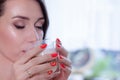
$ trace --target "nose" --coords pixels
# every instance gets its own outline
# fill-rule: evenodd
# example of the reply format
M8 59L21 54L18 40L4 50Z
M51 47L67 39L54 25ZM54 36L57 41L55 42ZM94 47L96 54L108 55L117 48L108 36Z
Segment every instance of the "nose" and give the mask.
M34 29L29 29L28 33L26 34L28 34L27 37L27 41L31 43L33 43L37 41L38 39L39 41L39 35L35 29L33 28Z

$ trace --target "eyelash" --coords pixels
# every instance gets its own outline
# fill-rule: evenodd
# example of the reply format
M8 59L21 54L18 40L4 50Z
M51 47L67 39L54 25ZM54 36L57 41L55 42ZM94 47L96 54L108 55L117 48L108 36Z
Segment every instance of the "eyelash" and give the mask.
M24 26L15 25L16 28L19 29L24 29L26 27Z
M24 29L26 27L24 26L15 25L16 28L19 29ZM43 26L34 26L37 28L41 30L43 30Z
M34 26L37 28L41 30L43 30L43 26Z

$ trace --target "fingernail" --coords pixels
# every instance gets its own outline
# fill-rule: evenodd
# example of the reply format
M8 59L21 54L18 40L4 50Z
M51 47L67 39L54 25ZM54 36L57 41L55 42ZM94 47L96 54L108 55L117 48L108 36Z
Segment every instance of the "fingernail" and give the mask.
M56 39L60 44L61 42L59 38Z
M56 44L56 45L59 49L61 46L60 44Z
M52 57L57 57L59 55L56 53L51 54Z
M63 56L59 55L59 58L62 59L63 59Z
M59 38L56 39L56 40L58 44L62 45L62 44Z
M62 68L66 68L66 66L62 63L60 64Z
M50 75L54 72L51 70L50 69L47 73L49 74L47 75Z
M53 61L51 62L50 63L51 66L56 66L56 61Z
M46 48L47 44L43 44L39 47L43 49Z

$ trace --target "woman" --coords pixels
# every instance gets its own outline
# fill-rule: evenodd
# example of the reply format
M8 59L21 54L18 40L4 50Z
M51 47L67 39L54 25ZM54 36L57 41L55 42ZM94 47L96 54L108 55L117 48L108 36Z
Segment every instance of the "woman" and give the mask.
M39 46L29 49L29 47L33 45L37 40L41 40L45 38L46 30L47 32L48 23L48 19L45 7L42 1L36 0L0 0L0 79L3 80L67 80L71 72L71 64L67 59L67 51L62 47L61 42L59 39L56 39L56 48L57 52L61 55L58 55L56 52L54 53L42 55L37 56L46 48L47 44L42 44ZM60 67L60 72L56 72L54 71L57 65L57 62L54 60L58 58Z

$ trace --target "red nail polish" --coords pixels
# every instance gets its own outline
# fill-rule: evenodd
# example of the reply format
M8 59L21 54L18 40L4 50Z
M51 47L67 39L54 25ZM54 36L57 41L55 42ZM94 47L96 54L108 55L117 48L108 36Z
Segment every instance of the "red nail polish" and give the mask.
M63 59L63 56L60 55L59 58L62 59Z
M53 62L50 62L51 67L52 66L56 66L56 62L55 61L51 61Z
M52 57L57 57L59 55L56 53L51 54Z
M59 38L56 39L60 44L61 42Z
M62 68L66 68L66 66L62 63L60 64Z
M51 70L50 69L47 73L49 74L47 75L50 75L54 72Z
M56 44L56 45L59 49L61 46L60 44Z
M58 44L62 45L62 44L59 38L56 39L57 43Z
M39 47L43 49L46 48L47 44L43 44Z

